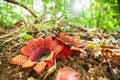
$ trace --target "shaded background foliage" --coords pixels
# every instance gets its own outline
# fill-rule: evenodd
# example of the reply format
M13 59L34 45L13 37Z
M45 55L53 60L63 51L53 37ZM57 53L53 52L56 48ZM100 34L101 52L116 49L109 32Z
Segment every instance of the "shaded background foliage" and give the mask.
M54 24L62 24L62 26L65 26L69 24L72 25L82 27L93 28L97 28L101 30L110 32L115 30L120 31L120 1L118 0L84 0L90 2L89 8L86 8L83 4L82 8L78 8L78 13L77 10L75 14L74 15L71 11L71 6L72 2L76 1L79 3L83 1L83 0L42 0L41 3L37 2L37 0L3 0L4 1L0 1L0 25L7 27L11 27L17 22L21 21L30 22L28 23L32 22L33 24L37 23L41 24L41 22L46 23L48 24L46 25L54 26ZM15 2L19 3L16 5L14 2ZM36 8L34 8L38 5L40 5ZM75 6L75 5L76 4L72 5ZM69 27L64 27L67 28ZM12 2L10 1L14 1ZM39 10L38 8L39 6ZM73 11L75 11L74 9ZM52 26L51 28L53 28Z

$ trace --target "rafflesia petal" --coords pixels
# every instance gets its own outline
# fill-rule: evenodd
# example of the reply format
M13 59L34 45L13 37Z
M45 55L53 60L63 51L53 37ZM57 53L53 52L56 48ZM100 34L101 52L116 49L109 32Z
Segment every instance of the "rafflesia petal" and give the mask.
M60 69L57 75L55 80L81 80L80 77L79 73L74 70L73 69L69 67L65 67L65 68Z

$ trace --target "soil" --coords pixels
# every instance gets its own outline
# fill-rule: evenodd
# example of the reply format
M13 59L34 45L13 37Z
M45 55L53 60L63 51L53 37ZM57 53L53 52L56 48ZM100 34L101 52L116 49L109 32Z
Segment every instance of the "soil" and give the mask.
M17 29L13 29L6 29L6 33L1 34L1 36L7 36L5 37L1 37L0 42L0 80L55 80L56 75L60 68L67 67L71 67L76 70L80 74L81 78L81 80L119 80L120 78L120 59L116 60L109 58L111 59L109 59L105 57L109 55L103 56L98 56L96 57L93 53L97 51L92 49L86 48L80 48L85 50L85 53L76 52L76 53L68 58L64 59L56 59L56 69L52 71L49 75L46 76L47 72L48 69L47 69L40 75L36 74L34 70L31 68L27 69L23 69L21 66L17 65L10 64L9 62L12 57L17 55L18 54L20 49L27 41L26 39L20 38L17 37L19 33L13 32ZM72 32L66 31L64 33L72 36L79 35L80 37L81 42L86 43L93 40L93 39L97 39L102 40L102 38L111 41L109 48L113 49L114 48L120 50L120 33L118 32L114 32L113 34L103 33L97 30L84 30L79 27L80 28L74 28ZM27 32L30 34L36 38L36 37L41 36L40 32L35 30L31 32ZM50 29L49 33L53 35L52 31ZM43 30L42 34L47 35ZM8 36L6 35L11 34L12 31L13 33L13 34ZM59 29L55 30L58 31L58 30Z

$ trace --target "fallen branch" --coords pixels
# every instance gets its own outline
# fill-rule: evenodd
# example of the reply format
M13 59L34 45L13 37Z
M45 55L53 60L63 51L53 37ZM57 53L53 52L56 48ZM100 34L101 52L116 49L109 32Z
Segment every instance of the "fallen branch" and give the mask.
M15 4L24 8L27 10L29 11L27 12L30 12L33 17L37 18L37 14L36 16L31 10L21 3L18 2L13 0L3 0L13 4Z

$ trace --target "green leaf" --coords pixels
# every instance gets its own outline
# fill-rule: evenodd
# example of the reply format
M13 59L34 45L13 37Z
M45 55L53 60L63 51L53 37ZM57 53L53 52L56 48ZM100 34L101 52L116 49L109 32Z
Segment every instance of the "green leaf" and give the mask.
M13 26L14 23L12 21L8 20L4 20L4 24L7 26Z
M115 28L115 30L120 31L120 26L118 24Z
M46 4L50 2L52 0L42 0L42 2Z
M18 36L21 38L23 38L27 39L34 38L32 36L26 33L22 33Z

